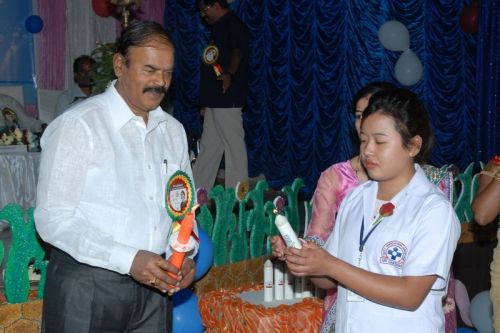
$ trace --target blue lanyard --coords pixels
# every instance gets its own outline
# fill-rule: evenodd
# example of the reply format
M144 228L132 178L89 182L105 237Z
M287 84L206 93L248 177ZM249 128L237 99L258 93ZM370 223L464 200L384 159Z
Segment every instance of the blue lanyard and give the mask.
M372 233L378 226L380 224L381 220L376 224L375 225L363 239L364 233L364 218L363 216L362 223L360 230L360 238L359 251L360 253L363 252L364 246L366 242Z

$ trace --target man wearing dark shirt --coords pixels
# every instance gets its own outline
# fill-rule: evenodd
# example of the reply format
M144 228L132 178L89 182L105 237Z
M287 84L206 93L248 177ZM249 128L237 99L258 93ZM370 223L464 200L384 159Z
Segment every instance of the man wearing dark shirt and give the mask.
M235 188L238 182L248 182L248 174L247 157L242 120L242 109L246 103L247 85L247 59L249 34L247 29L244 25L229 9L226 0L198 0L197 4L203 19L213 27L211 38L203 53L200 74L200 100L201 112L204 117L203 131L200 143L200 152L193 169L196 186L205 188L209 190L213 187L223 154L225 161L225 188Z

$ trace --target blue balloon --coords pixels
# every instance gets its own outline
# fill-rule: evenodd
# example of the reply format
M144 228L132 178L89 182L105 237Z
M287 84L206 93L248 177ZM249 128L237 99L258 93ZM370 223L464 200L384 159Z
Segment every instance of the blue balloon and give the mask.
M201 318L198 306L198 298L190 289L184 289L173 295L173 308L172 333L203 333L204 329Z
M28 31L33 34L37 33L41 31L44 25L43 20L37 15L30 15L25 21L25 26Z
M471 301L470 306L470 316L472 323L479 333L494 333L493 323L492 319L493 313L489 290L485 290L475 295Z
M469 328L461 327L459 328L457 328L457 333L477 333L477 331L473 329Z
M198 252L194 259L195 263L196 273L195 271L194 281L197 281L207 273L211 267L213 263L213 246L212 241L210 237L207 232L200 228L198 228L198 234L200 242L200 246L199 247Z

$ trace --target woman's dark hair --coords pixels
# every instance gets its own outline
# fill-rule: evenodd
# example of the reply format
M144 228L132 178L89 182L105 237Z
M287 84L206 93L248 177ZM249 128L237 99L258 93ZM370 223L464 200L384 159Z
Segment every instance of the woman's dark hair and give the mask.
M419 99L417 95L405 89L397 88L377 92L371 96L368 106L363 113L362 122L371 115L377 113L381 113L390 117L394 120L396 129L402 137L403 145L408 149L411 145L411 139L418 135L422 138L422 145L420 151L415 158L416 163L424 163L431 151L434 143L434 138L432 128L425 107Z
M117 40L115 44L115 52L122 54L126 58L127 58L129 47L142 46L154 39L159 39L164 41L173 48L174 46L170 36L159 23L152 21L137 21L132 23L123 31L121 36Z
M388 82L379 81L375 81L363 87L355 94L352 101L351 108L352 114L356 114L356 105L360 100L364 98L372 95L383 90L396 88L396 86ZM359 136L354 126L353 125L350 134L353 143L355 141L355 147L359 148Z
M374 94L381 91L389 89L393 89L397 87L391 83L382 81L375 81L360 89L354 96L351 107L352 112L355 113L356 111L356 105L358 101L366 97Z

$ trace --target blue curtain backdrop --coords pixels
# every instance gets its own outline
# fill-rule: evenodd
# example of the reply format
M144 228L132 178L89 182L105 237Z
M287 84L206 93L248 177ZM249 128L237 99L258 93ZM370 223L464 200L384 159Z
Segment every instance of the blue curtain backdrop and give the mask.
M244 116L250 175L264 174L271 187L278 189L289 184L297 177L303 178L306 185L304 196L311 197L320 172L332 164L349 158L357 151L357 144L353 139L353 117L349 110L352 97L359 88L375 79L397 83L393 75L394 64L402 53L385 50L378 40L378 29L386 21L395 19L403 23L410 32L410 47L424 65L423 78L410 89L421 97L427 107L434 126L437 142L431 159L434 165L455 164L463 169L478 158L478 140L489 144L498 133L476 131L476 121L497 116L498 103L489 102L480 118L477 114L476 76L481 77L475 66L484 67L489 58L476 62L476 38L487 29L492 29L483 21L480 32L472 36L460 28L460 14L469 1L419 0L398 1L376 0L313 0L309 1L295 0L238 0L230 5L251 31L250 76L250 91L247 110ZM201 126L197 107L200 54L207 43L208 31L202 23L194 1L166 0L165 25L172 35L176 46L176 67L173 84L173 99L176 117L181 120L190 134L200 134ZM494 41L498 50L498 15L492 18L496 31L490 30L489 40L479 44L483 53ZM497 76L487 83L489 89L494 85L498 88ZM482 7L494 7L494 0L482 2ZM485 81L493 69L484 70Z

